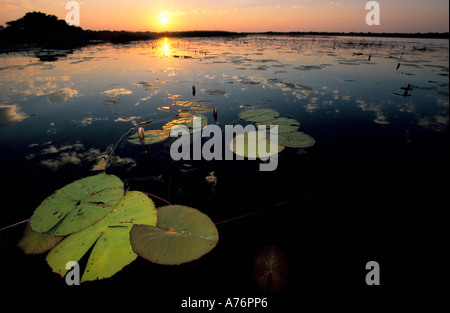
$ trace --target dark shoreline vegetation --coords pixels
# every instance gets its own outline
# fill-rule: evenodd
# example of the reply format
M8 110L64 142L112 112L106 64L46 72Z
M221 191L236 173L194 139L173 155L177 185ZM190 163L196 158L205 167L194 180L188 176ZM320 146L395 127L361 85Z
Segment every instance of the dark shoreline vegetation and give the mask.
M84 46L106 42L119 43L126 43L134 41L151 40L165 37L180 38L207 37L217 37L238 38L257 35L272 36L289 36L293 37L312 36L342 36L365 37L385 37L445 39L449 39L449 33L372 33L352 32L348 33L342 32L301 32L297 31L289 32L233 32L212 30L208 31L144 32L116 31L100 31L84 30L80 27L72 26L68 25L64 20L58 20L56 16L47 14L40 12L29 12L19 19L7 22L6 27L0 26L0 53L18 51L30 48L36 46L44 48L61 49L71 49Z

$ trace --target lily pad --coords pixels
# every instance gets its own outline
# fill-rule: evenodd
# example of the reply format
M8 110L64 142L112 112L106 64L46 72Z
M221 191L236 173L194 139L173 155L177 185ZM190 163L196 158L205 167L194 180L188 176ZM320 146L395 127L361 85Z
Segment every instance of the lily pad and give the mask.
M208 105L213 103L212 101L208 100L189 101L183 100L176 100L178 101L174 101L173 104L176 105L184 107L199 106L204 105Z
M210 95L224 95L227 93L224 90L216 89L212 90L207 90L204 92Z
M108 105L110 105L118 103L122 101L120 98L110 98L105 100L104 99L103 104Z
M158 143L163 141L167 139L168 138L170 133L168 131L157 129L159 130L148 130L144 132L144 144L145 144L149 145ZM134 144L141 145L141 142L137 132L136 133L129 137L128 141Z
M211 112L214 110L211 108L209 108L201 106L191 106L190 109L196 112L200 113L203 112L201 113L207 112Z
M58 244L64 237L55 236L52 230L46 233L40 233L32 230L30 221L25 228L23 236L19 242L18 247L22 249L25 254L40 254L50 250Z
M117 177L113 175L100 174L75 181L58 190L50 196L44 200L36 210L31 218L32 229L38 232L45 233L60 223L54 230L55 236L63 236L77 232L93 224L112 211L123 196L124 188L123 182Z
M270 156L275 155L282 151L285 147L279 144L275 144L269 140L269 136L267 133L265 140L262 138L258 138L258 131L251 131L237 135L230 143L230 149L236 154L245 157L265 158ZM258 150L260 145L266 145L265 150L260 154ZM253 136L257 139L252 141Z
M275 119L270 121L262 122L258 122L257 125L278 125L278 132L279 134L292 132L297 131L301 123L294 119L288 118L277 118Z
M105 157L101 157L98 161L90 170L91 171L101 171L105 170L107 165L106 160L107 160L107 156Z
M315 145L315 139L310 136L302 132L292 132L288 133L280 134L278 138L279 144L292 148L306 148L311 147Z
M59 243L56 247L51 250L46 259L53 271L63 276L67 273L66 264L70 261L74 261L78 262L87 251L94 245L86 266L81 282L107 278L112 276L137 258L131 247L129 233L135 223L150 225L156 225L157 215L153 201L140 191L130 191L125 195L112 212L95 224L79 232L72 234Z
M177 265L195 260L209 252L218 244L218 231L215 225L208 216L196 209L190 207L179 205L170 205L158 208L158 221L156 226L140 225L134 225L130 233L130 241L134 251L140 256L150 261L158 264L173 265Z
M270 121L276 118L280 115L277 111L270 109L249 109L244 111L240 112L239 116L240 118L250 122L260 123Z
M266 246L257 256L254 263L254 271L257 282L262 291L267 293L270 292L276 293L281 291L284 287L286 283L288 275L288 264L285 257L281 251L281 250L274 246Z
M171 129L176 126L184 125L187 126L191 133L195 132L194 131L194 125L193 121L195 117L197 117L201 118L201 129L204 129L207 125L207 118L203 115L198 113L197 115L195 112L181 112L178 114L179 118L175 119L167 123L162 127L163 131L170 133Z

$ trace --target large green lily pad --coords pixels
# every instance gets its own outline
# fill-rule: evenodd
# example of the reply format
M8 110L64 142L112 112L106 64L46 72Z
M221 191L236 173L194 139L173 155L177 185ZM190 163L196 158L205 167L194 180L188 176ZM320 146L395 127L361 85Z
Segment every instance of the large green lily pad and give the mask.
M292 148L307 148L311 147L315 145L315 139L313 138L309 135L302 132L292 132L288 133L280 134L278 138L279 144Z
M144 132L144 144L145 144L149 145L158 143L164 141L169 138L170 132L169 132L165 130L158 129L156 130L148 130ZM137 131L136 133L129 137L128 141L134 144L141 145L141 141L139 137Z
M124 188L123 182L117 177L113 175L103 174L92 176L75 181L58 190L50 196L44 200L36 210L31 218L31 225L33 230L39 232L44 233L55 227L54 232L55 236L63 236L77 232L97 222L114 209L123 196Z
M208 216L196 209L180 205L169 205L158 209L158 221L156 227L145 225L134 225L130 233L130 240L134 251L140 256L157 264L176 265L196 260L213 249L217 245L218 239L218 232L215 225Z
M50 250L56 246L64 237L59 237L55 236L53 230L45 233L40 233L32 230L30 221L25 228L23 236L19 242L18 247L22 249L25 254L40 254Z
M67 273L66 264L70 261L74 261L78 262L87 251L95 244L89 257L81 282L107 278L112 276L137 258L131 246L129 233L135 223L150 225L156 225L157 215L153 201L140 191L130 191L125 195L112 212L95 224L79 232L72 234L66 238L50 251L46 259L53 271L63 276Z
M258 131L251 131L240 134L233 138L229 145L230 149L236 154L245 157L250 157L261 158L270 157L271 155L275 155L284 150L284 146L270 141L270 137L268 133L266 134L266 138L258 138ZM260 152L258 150L260 145L266 145L264 150ZM252 140L254 136L257 140Z
M239 113L239 117L244 120L251 122L260 123L267 122L279 117L280 113L275 110L271 109L249 109L243 111Z

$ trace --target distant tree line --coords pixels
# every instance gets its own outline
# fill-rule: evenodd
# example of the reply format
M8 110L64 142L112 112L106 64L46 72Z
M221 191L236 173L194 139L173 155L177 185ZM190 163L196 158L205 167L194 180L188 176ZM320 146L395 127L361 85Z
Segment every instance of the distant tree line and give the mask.
M163 37L238 37L256 34L256 35L291 36L317 36L321 35L336 36L363 36L386 37L429 38L440 38L449 39L449 33L418 33L414 34L394 33L359 33L313 32L275 32L253 33L241 33L221 31L194 31L172 32L140 32L118 31L101 31L83 30L82 28L68 25L66 21L58 19L56 16L47 14L40 12L28 12L23 17L13 21L6 22L6 27L0 25L0 46L5 46L29 44L36 44L43 47L54 48L72 48L85 45L103 41L122 43L133 41L155 39Z
M92 43L92 41L129 42L131 41L155 39L168 36L173 37L203 37L222 36L227 37L240 35L237 33L222 31L198 31L176 32L162 32L164 33L148 32L112 31L101 31L83 30L82 28L68 25L66 21L58 19L56 16L47 14L40 12L28 12L23 17L13 21L6 22L6 27L0 26L0 45L11 44L38 44L42 46L56 48L60 47L64 48L76 45L82 45Z

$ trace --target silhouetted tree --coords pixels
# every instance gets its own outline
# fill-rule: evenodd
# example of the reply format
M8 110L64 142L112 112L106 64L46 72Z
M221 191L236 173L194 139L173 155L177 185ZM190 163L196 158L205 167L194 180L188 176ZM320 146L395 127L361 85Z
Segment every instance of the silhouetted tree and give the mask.
M28 12L23 17L13 21L6 22L6 27L1 32L1 38L3 42L18 43L38 43L57 44L63 42L71 42L71 41L83 39L83 31L80 27L70 26L63 20L59 20L56 16L47 14L40 12Z

